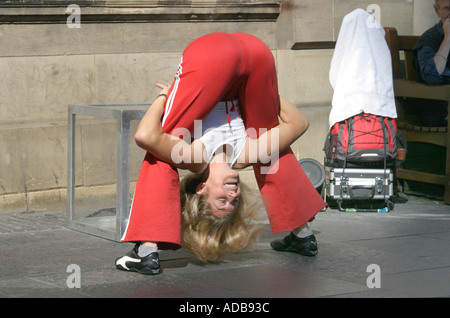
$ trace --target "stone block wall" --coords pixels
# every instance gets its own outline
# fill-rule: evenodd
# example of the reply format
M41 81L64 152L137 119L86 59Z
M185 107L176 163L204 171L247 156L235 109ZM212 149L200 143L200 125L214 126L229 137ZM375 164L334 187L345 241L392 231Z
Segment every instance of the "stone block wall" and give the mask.
M1 214L32 211L64 210L66 206L67 164L67 104L92 104L151 103L159 90L153 86L155 82L171 82L183 49L188 43L201 35L217 31L251 33L261 38L272 49L278 68L280 93L304 111L310 121L310 130L292 146L298 158L310 157L322 161L322 146L328 127L328 118L333 92L328 80L328 72L333 52L332 43L336 40L342 18L355 8L366 8L375 1L348 0L93 0L12 0L0 3L0 41L7 44L0 46L0 205ZM115 125L112 121L81 117L77 122L76 183L78 200L88 205L100 198L115 199ZM376 2L381 10L381 21L384 26L396 26L401 34L410 34L431 23L432 17L418 21L417 7L423 10L423 2L432 0L381 0ZM131 139L131 176L135 181L144 154ZM68 8L69 4L77 4L81 11L79 28L73 26L77 21ZM254 185L251 170L243 171L244 178ZM301 49L292 49L296 44L300 44Z

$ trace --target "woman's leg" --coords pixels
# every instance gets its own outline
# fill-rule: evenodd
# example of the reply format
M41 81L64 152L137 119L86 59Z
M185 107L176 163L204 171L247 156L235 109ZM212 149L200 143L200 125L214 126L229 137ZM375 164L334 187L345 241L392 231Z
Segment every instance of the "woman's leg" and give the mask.
M313 219L315 214L323 208L326 204L313 186L304 172L290 148L279 154L279 159L269 168L270 164L259 164L254 166L254 173L262 195L265 201L266 209L274 233L280 232L291 231ZM245 48L245 57L247 61L247 77L240 89L239 97L242 109L244 122L247 128L254 128L258 136L260 128L270 129L279 123L278 120L279 100L276 71L273 56L267 46L261 40L249 35L239 33L235 35L240 38Z
M173 83L170 89L162 121L164 132L173 133L176 128L184 128L193 133L194 127L194 120L205 118L212 108L224 97L228 95L233 83L239 79L239 66L241 58L241 53L235 38L226 33L214 33L195 40L185 50ZM179 178L177 170L170 165L157 159L152 155L147 153L138 178L128 225L122 241L147 241L158 242L159 249L178 249L181 245L180 229L181 215L179 192Z

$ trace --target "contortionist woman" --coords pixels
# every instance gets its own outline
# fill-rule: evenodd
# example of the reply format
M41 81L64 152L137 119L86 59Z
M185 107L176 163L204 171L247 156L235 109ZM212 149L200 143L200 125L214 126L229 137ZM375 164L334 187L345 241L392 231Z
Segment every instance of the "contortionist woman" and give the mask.
M308 121L296 107L279 96L275 65L272 53L262 41L252 35L241 33L213 33L201 37L189 44L184 51L174 81L170 87L159 84L161 92L140 122L135 137L137 144L147 151L138 179L131 209L128 226L121 241L137 243L130 252L116 260L116 267L121 270L138 272L144 274L157 274L161 272L158 256L158 249L179 249L182 245L192 252L181 235L182 215L192 213L184 206L186 199L182 195L180 201L180 183L177 169L187 169L199 175L194 186L181 184L184 191L188 187L205 201L209 216L200 216L218 221L209 223L211 233L226 224L232 233L241 202L241 186L238 173L234 170L252 165L273 233L290 232L285 238L270 243L275 250L293 252L309 256L317 255L317 242L307 223L326 205L309 180L291 150L290 145L308 129ZM214 241L217 250L232 251L233 240L223 233L217 237L203 236L204 241ZM214 260L219 253L192 253L202 260ZM189 224L191 230L198 230L205 225ZM243 250L249 244L243 244Z

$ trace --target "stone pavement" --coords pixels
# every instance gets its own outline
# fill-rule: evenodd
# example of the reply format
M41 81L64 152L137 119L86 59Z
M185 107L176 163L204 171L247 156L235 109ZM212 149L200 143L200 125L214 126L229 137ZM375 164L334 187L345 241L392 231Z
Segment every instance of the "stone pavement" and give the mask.
M141 297L190 299L199 298L242 299L247 298L256 299L305 298L349 298L450 297L450 207L435 201L409 195L408 202L395 205L395 209L389 213L346 213L331 209L319 213L311 226L318 240L319 254L315 257L305 257L298 255L273 251L268 244L271 240L284 237L284 233L273 235L266 223L264 233L255 251L230 255L217 263L201 264L184 251L162 251L160 255L163 273L156 276L147 276L115 270L114 259L128 251L133 245L115 242L67 229L65 212L40 212L0 217L0 298L134 298Z

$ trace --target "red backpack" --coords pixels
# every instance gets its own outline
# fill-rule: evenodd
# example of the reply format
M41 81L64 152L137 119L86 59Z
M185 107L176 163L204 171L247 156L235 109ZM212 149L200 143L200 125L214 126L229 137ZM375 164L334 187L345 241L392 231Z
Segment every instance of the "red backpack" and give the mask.
M397 154L397 126L396 119L369 114L362 113L335 124L334 124L329 133L326 140L324 149L325 153L325 165L334 167L375 166L390 166L394 165Z

